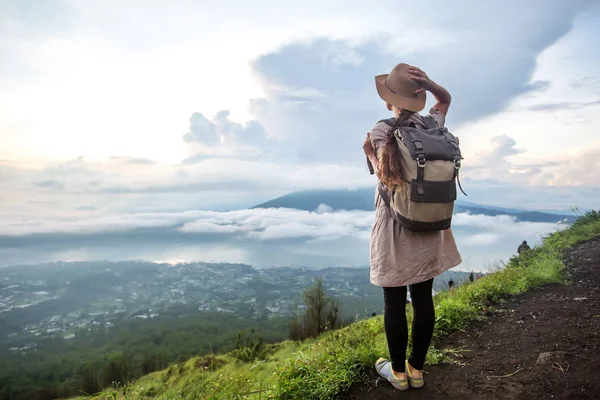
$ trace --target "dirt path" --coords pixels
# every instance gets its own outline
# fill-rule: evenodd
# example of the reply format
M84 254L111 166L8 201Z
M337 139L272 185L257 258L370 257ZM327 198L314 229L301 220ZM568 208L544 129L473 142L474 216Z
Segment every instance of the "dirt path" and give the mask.
M439 347L465 348L471 350L462 354L463 365L441 365L428 367L425 374L426 386L421 389L410 389L406 392L399 392L373 374L370 385L355 385L344 398L348 400L409 399L581 399L600 399L600 236L573 249L568 252L568 274L573 284L567 286L553 285L516 297L502 306L499 311L485 321L473 323L465 332L455 333L439 344ZM547 356L546 362L537 361Z

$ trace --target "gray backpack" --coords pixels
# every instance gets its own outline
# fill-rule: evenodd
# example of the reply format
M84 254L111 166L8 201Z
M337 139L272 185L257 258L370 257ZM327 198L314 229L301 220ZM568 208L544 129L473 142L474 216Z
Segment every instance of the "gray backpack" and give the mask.
M434 118L428 115L423 117L425 124L425 129L412 123L398 127L396 118L379 121L388 125L392 130L401 154L401 163L402 183L393 188L391 198L388 194L387 188L380 182L378 186L379 194L389 208L393 218L404 227L413 231L438 231L450 228L454 205L457 196L456 181L462 191L458 177L462 158L458 140L447 128L438 126Z

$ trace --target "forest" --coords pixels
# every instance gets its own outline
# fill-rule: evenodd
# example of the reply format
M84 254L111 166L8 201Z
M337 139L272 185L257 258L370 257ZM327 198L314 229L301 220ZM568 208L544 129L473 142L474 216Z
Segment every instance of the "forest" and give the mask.
M172 363L180 362L197 355L225 352L234 349L236 345L236 336L239 332L254 328L266 343L280 341L288 337L288 320L280 317L262 320L239 317L231 314L211 312L197 313L190 315L173 314L147 320L122 319L109 329L104 327L78 333L73 339L67 341L61 338L40 341L35 351L19 353L7 352L0 353L0 399L9 400L46 400L86 393L91 394L110 386L115 382L125 382L156 370L162 369Z

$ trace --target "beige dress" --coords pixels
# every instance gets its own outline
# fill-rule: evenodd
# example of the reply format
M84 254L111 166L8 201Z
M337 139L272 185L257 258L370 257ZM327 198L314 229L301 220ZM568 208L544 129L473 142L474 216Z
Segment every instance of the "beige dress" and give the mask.
M377 286L388 287L402 286L422 282L434 277L451 268L459 265L462 261L451 229L434 232L413 232L403 227L392 218L388 208L379 194L375 189L375 219L371 234L370 247L370 278L372 283ZM389 126L384 123L378 123L371 132L371 138L375 151L378 152L386 142L386 137ZM432 108L429 114L433 116L439 126L443 126L445 122L444 116L437 109ZM415 113L408 121L423 125L422 117Z

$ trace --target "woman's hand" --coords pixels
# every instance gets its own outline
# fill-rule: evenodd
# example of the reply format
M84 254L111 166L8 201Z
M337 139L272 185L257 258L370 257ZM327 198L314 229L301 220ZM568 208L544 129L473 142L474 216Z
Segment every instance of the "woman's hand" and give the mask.
M427 91L431 92L438 102L433 106L436 108L445 116L447 114L451 101L451 95L446 89L432 81L425 72L418 68L413 66L409 66L408 71L411 79L419 83L421 87L416 90L414 94L418 94Z
M370 158L370 157L375 155L375 153L370 137L370 131L367 135L365 140L363 144L363 149L365 154Z
M370 131L367 135L365 140L363 144L363 150L366 155L367 159L367 163L371 174L376 174L378 178L380 178L379 173L378 164L378 160L376 156L375 151L372 144L370 136Z
M409 77L413 80L417 81L421 86L420 88L415 91L415 95L425 91L430 91L435 83L430 79L426 73L417 67L410 66L408 69Z

